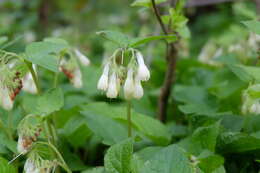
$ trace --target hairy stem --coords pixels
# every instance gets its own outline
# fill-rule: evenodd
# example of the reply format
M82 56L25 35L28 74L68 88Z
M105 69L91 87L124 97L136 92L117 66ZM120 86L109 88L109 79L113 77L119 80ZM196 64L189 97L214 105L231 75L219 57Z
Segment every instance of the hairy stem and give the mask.
M128 137L131 137L132 135L132 131L131 116L131 101L128 101L127 104L127 114L128 128Z

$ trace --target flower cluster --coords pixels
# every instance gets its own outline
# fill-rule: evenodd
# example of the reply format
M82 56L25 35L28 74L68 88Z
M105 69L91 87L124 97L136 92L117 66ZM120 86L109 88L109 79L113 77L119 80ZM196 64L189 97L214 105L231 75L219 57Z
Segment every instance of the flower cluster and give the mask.
M40 119L40 118L34 115L28 115L21 121L18 127L18 139L17 150L20 154L24 154L28 152L31 148L34 142L36 142L37 138L42 130Z
M260 84L256 84L248 87L243 93L243 98L242 113L245 114L249 114L247 113L254 114L260 114L260 97L259 99L260 91Z
M64 73L76 89L77 88L81 88L83 85L82 79L82 75L79 64L76 62L79 61L83 66L87 66L90 64L90 60L77 49L75 49L74 51L73 49L72 55L68 56L70 57L68 58L65 57L61 59L60 64L60 71ZM72 56L73 54L76 58L76 59L71 57L74 57Z
M25 173L50 173L54 172L54 171L58 164L56 160L50 161L52 160L46 160L41 157L41 156L36 153L32 153L28 159L27 159L25 163L24 168Z
M13 62L8 59L2 59L2 61L0 61L0 74L4 74L0 76L0 106L7 110L11 110L13 107L14 100L21 90L23 86L21 77L21 73L15 69L15 62Z
M102 74L98 82L97 87L100 90L105 91L108 98L116 98L120 92L121 84L123 87L125 99L133 99L131 98L139 99L142 97L144 92L140 81L148 81L150 77L150 73L147 67L144 62L142 54L138 50L130 48L131 49L120 49L116 50L112 56L108 58L104 66Z

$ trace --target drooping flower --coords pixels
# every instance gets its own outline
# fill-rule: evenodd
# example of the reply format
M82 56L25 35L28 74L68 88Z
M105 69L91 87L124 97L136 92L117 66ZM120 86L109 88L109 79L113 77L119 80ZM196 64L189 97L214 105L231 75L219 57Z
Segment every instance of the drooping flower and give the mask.
M135 87L134 94L134 98L139 99L143 96L144 92L141 84L141 80L137 77L135 79Z
M255 114L260 114L260 104L258 100L256 103L252 104L252 105L249 110L250 113Z
M108 82L109 68L109 63L107 63L104 68L103 72L98 82L97 88L100 90L106 91L108 88Z
M142 81L148 81L150 77L150 73L146 65L145 65L143 57L141 53L140 52L136 52L136 56L138 64L138 68L137 77Z
M116 98L118 94L118 89L117 85L118 81L117 75L114 71L111 76L109 78L109 82L107 91L106 96L109 98Z
M40 170L40 168L37 168L37 166L35 162L29 158L28 158L25 163L24 168L25 173L41 173Z
M90 59L89 61L88 57L83 54L77 49L73 50L75 51L76 56L81 63L85 66L88 66L90 63Z
M82 74L79 68L78 68L74 70L73 75L74 76L71 80L71 82L75 88L82 88L83 84L82 79Z
M8 110L12 110L14 102L11 98L9 92L8 88L4 87L5 88L1 88L0 91L1 92L0 97L1 97L0 100L1 98L0 102L2 106L4 109L10 111Z
M23 83L23 88L21 89L32 94L36 94L37 93L37 89L31 73L29 72L23 77L22 81ZM36 66L33 65L33 68L35 72L36 70Z
M132 68L130 68L127 73L127 77L125 81L124 88L124 95L126 99L131 99L133 97L135 89L133 75L134 72Z

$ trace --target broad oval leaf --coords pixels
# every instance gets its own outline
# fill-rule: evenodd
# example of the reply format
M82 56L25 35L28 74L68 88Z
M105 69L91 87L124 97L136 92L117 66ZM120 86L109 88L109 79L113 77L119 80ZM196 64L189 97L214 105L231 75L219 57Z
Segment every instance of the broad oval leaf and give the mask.
M162 35L160 36L151 36L145 37L135 38L130 40L130 45L128 46L133 47L141 46L139 45L145 44L149 42L157 40L161 40L163 39L168 41L169 42L173 42L177 40L177 39L176 35L165 35L167 36Z
M128 139L126 140L121 142L110 147L108 150L104 160L105 164L105 168L107 172L114 173L130 173L131 171L131 163L133 151L133 143L132 139Z
M249 28L249 30L259 35L260 35L260 22L255 20L251 20L249 21L243 21L242 23Z
M101 31L97 32L97 34L110 41L111 41L116 44L120 47L126 47L128 46L130 42L128 41L130 41L128 36L121 33L122 32L114 31Z
M55 72L59 72L58 65L59 67L58 61L59 63L59 57L58 57L60 52L67 48L68 47L64 44L56 43L49 41L45 41L43 42L36 42L29 44L26 48L25 52L26 56L24 58L28 61L34 64L36 64L51 71Z
M8 161L1 157L0 158L0 173L17 173L17 171L15 167L11 164L8 164Z

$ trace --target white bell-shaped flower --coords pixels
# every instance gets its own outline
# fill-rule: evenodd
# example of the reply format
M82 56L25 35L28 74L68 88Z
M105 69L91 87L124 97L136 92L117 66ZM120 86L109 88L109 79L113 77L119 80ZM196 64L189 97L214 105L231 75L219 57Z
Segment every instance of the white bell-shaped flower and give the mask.
M77 49L73 50L75 51L76 56L81 63L85 66L88 66L90 64L90 60L87 58L88 57L83 54Z
M19 134L17 146L17 151L20 153L25 154L28 150L29 149L25 147L24 144L24 140L22 136L20 135Z
M34 162L30 159L27 159L25 163L24 168L25 173L40 173L40 169L38 168L37 167Z
M126 99L131 99L133 96L135 89L133 77L133 74L134 72L132 68L130 68L127 73L127 77L124 85L124 95Z
M250 113L256 114L260 114L260 103L256 102L257 103L252 104L249 110Z
M23 78L22 80L23 82L23 86L22 90L23 90L32 94L36 94L37 93L37 89L32 76L31 73L27 73Z
M135 85L134 93L133 97L134 95L134 98L139 99L143 96L144 92L141 84L141 80L137 77L136 77L134 82L135 82L134 86Z
M2 107L6 110L11 110L13 107L13 101L10 96L9 93L9 91L7 87L2 87L2 88L0 87L1 88L0 91L1 92L0 96Z
M76 68L74 71L73 78L72 77L71 82L75 88L82 88L83 84L82 79L82 74L80 70L80 68Z
M118 90L117 83L118 83L117 76L115 72L113 72L111 76L109 78L109 82L107 91L106 96L109 98L116 98L118 94Z
M98 82L97 88L100 90L106 91L108 88L108 82L109 68L109 64L106 64L104 68L103 73L100 78Z
M139 52L137 52L136 55L137 60L138 64L138 66L137 77L142 81L148 81L150 77L150 73L146 65L145 65L143 57L141 53Z

